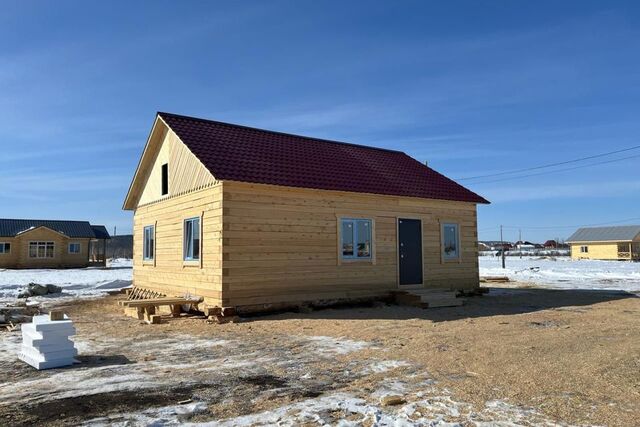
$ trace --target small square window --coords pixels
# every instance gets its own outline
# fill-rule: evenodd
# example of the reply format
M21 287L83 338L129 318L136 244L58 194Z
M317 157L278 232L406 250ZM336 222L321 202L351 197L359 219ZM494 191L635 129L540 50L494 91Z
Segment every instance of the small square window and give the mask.
M368 219L341 219L341 239L340 246L342 259L371 259L372 251L372 221Z
M0 242L0 254L6 254L10 253L10 243Z
M80 243L75 242L69 244L69 254L79 254L81 251L81 247Z

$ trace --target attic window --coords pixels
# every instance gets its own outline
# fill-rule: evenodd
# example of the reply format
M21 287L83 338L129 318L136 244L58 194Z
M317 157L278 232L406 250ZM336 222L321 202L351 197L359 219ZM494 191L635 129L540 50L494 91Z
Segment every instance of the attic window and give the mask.
M167 195L168 193L168 164L164 163L161 168L162 178L162 183L161 194L163 195Z

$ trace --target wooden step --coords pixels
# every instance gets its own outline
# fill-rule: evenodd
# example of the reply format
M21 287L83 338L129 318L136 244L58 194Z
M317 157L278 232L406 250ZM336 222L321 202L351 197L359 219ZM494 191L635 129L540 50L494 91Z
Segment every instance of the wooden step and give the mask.
M460 306L464 304L464 298L457 298L456 296L457 292L455 291L436 289L414 289L416 290L399 291L395 292L395 299L398 304L414 306L425 308L447 307Z

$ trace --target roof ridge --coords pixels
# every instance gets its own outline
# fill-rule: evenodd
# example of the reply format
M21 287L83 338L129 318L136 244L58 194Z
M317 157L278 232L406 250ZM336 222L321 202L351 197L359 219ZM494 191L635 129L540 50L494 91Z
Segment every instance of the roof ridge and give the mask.
M640 228L640 224L625 224L621 225L613 225L605 226L607 225L601 226L586 226L580 227L577 229L589 229L608 228L614 228L633 227Z
M0 218L0 221L23 221L44 222L70 222L87 223L91 225L90 221L82 220L54 220L46 219L16 218Z
M260 128L244 125L191 116L182 115L178 114L158 111L156 115L164 115L193 120L211 123L219 125L232 127L278 135L305 139L318 142L329 143L355 147L373 150L377 150L382 151L400 154L410 157L405 152L391 149L366 145L313 137L303 135Z

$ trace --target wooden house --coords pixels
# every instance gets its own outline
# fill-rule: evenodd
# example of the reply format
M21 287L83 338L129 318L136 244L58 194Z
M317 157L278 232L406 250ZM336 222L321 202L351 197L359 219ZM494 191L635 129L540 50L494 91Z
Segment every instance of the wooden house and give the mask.
M640 260L640 225L627 225L623 226L618 226L583 228L579 229L566 240L570 246L572 259L624 260L632 260L636 261Z
M298 303L382 297L400 289L473 289L479 286L476 205L488 201L401 152L288 134L158 112L122 208L134 211L134 286L170 296L202 296L207 306L259 309Z
M85 267L93 265L106 265L105 250L106 240L111 239L104 225L92 225L86 221L32 220L22 219L0 219L0 268L72 268Z

